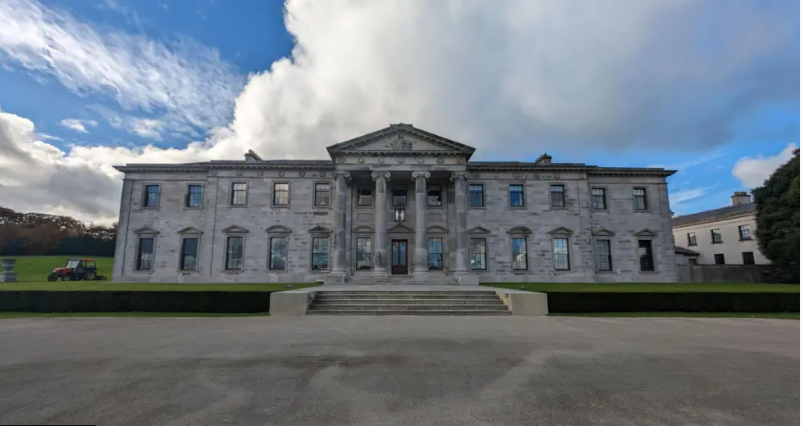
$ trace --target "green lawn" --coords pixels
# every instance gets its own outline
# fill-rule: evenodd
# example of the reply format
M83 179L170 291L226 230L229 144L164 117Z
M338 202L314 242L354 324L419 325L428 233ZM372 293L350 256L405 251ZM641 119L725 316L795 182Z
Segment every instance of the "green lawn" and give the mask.
M90 291L94 290L105 291L277 291L291 289L295 289L319 285L312 283L286 284L265 283L243 284L212 283L208 284L152 283L116 283L112 281L59 281L49 282L45 279L52 269L58 267L63 267L68 257L92 257L90 256L14 256L17 260L16 265L13 271L18 273L18 281L11 283L0 283L0 290L39 290L62 291ZM95 257L99 275L104 275L110 279L112 271L113 257Z
M63 313L46 313L24 312L0 312L0 319L7 318L27 318L50 317L240 317L269 316L269 312L251 313L215 313L193 312L85 312Z
M710 318L762 318L791 319L800 320L800 313L750 313L728 312L713 312L709 313L705 312L602 312L600 313L558 313L548 314L552 316L594 317L687 317Z
M797 284L766 284L744 283L483 283L482 286L541 292L778 292L799 293L801 287Z

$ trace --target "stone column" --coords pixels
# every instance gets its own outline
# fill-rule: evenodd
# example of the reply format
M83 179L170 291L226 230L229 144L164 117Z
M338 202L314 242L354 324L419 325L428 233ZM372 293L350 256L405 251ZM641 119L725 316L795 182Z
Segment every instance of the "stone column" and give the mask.
M415 182L415 248L414 275L425 275L429 273L428 264L427 212L427 180L430 176L430 172L412 172L412 178Z
M350 173L346 171L338 171L334 173L335 177L335 196L333 205L335 222L335 229L333 253L333 267L331 273L332 277L335 282L345 282L348 270L346 244L347 238L347 210L348 188L347 182L350 178Z
M390 172L386 171L379 172L373 171L372 177L376 184L374 193L375 213L374 222L375 230L373 264L373 274L379 276L384 276L388 275L389 258L387 254L387 220L386 216L387 206L387 181L390 177Z
M455 185L456 234L457 247L455 252L456 256L456 264L455 273L458 277L457 279L461 282L459 275L465 275L469 272L468 263L468 245L467 222L467 185L464 172L453 172L450 179Z

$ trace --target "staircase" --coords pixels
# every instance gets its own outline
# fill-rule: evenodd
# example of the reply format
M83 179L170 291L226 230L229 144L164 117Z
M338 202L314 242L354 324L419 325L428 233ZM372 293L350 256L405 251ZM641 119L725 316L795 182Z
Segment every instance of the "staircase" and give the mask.
M392 275L385 277L373 277L368 275L360 276L361 275L350 276L345 284L369 285L390 284L430 285L456 285L457 282L454 276L450 276L437 274L433 274L425 277L416 277L413 275Z
M307 313L309 315L461 315L510 315L510 312L494 291L383 291L358 290L354 291L319 291Z

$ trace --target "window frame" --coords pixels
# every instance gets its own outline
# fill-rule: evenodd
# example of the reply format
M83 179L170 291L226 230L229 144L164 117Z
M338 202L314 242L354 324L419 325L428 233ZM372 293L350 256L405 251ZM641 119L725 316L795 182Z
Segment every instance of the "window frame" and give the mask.
M327 272L331 270L331 236L327 234L312 234L310 242L310 248L309 267L311 272L318 273ZM321 252L315 252L315 240L319 240L318 239L326 241L326 264L325 262L326 268L322 267L319 269L315 269L315 255L324 254Z
M333 195L333 184L329 181L314 181L313 184L313 208L326 208L331 206ZM327 193L327 202L324 204L318 204L318 194L322 194ZM318 185L328 185L328 191L318 191Z
M693 231L687 233L688 246L697 246L698 244L696 233L697 232Z
M560 272L564 272L571 271L570 246L570 238L566 236L552 236L552 262L554 270ZM564 268L558 267L558 259L557 244L556 244L558 240L565 241L565 253L566 267ZM560 252L559 255L563 255Z
M185 188L185 192L184 209L189 210L198 210L203 209L204 204L205 190L205 183L191 182L186 184ZM191 191L192 187L200 187L200 204L197 206L191 206L190 203L192 192Z
M526 185L523 183L510 183L507 185L508 205L508 209L526 209L527 202L526 201ZM521 206L512 206L512 198L511 196L513 192L511 188L515 186L516 187L521 187Z
M391 194L391 201L393 207L407 207L409 203L409 186L405 184L399 184L397 183L392 185ZM395 195L395 190L402 190L402 188L404 192L403 199L403 204L397 203L396 197L401 197Z
M245 235L231 234L226 236L225 252L224 261L224 271L230 273L236 273L243 272L245 268L244 262L245 260ZM234 238L241 239L241 251L240 268L229 268L231 258L230 243Z
M613 246L611 238L594 238L594 248L595 270L598 272L613 272L614 268L612 252L613 251L612 246ZM606 260L609 266L609 269L602 269L600 259L602 258L602 254L599 251L599 242L606 242L607 246L607 258Z
M157 239L156 235L137 235L136 253L136 260L134 266L134 271L139 272L153 272L155 265L156 239ZM151 258L149 268L142 268L142 240L152 240Z
M479 209L486 208L486 204L485 187L484 183L478 183L468 182L468 207L474 209ZM481 194L481 205L472 205L471 188L472 186L476 186L481 187L480 196Z
M291 203L291 186L290 181L272 181L271 204L271 208L289 208ZM286 204L276 204L277 199L276 196L278 192L285 192L276 190L277 185L286 185Z
M280 234L276 233L268 236L268 271L279 272L285 272L289 270L289 244L290 240L288 234ZM284 267L282 268L274 267L273 258L274 251L273 242L279 239L284 239L284 245L285 249L284 256Z
M529 271L528 252L528 242L529 236L525 235L514 235L510 237L511 262L510 263L511 270L515 272L522 271ZM515 249L514 240L518 240L521 239L524 241L523 247L524 251L523 250L524 268L515 268Z
M636 247L637 253L637 257L639 265L639 272L656 272L657 270L654 255L654 241L649 238L638 238ZM650 260L651 269L644 269L643 265L644 257L640 253L641 246L641 242L648 242L649 252L648 256Z
M752 251L748 251L746 252L742 252L742 260L744 265L755 265L756 263L755 264L754 252ZM747 254L751 258L751 262L747 262Z
M634 211L639 212L645 212L649 211L650 204L648 197L648 191L647 187L642 186L632 187L633 205ZM639 208L637 200L638 200L639 196L635 195L637 190L643 190L643 208Z
M161 196L161 189L162 185L159 183L145 182L147 183L143 183L141 204L141 209L146 210L158 210L160 206ZM148 194L148 187L156 187L157 191L156 204L152 205L147 204Z
M201 236L196 234L196 235L189 234L181 237L181 242L179 250L179 270L184 273L189 272L196 272L199 270L200 258L200 248ZM191 239L196 240L195 257L195 268L186 268L186 264L185 259L186 255L185 250L186 240Z
M441 236L428 236L427 239L427 270L432 271L441 271L445 269L445 265L444 258L445 253L444 238ZM431 249L431 244L433 240L439 240L440 249L440 253L433 253ZM439 262L440 266L439 268L435 267L433 269L431 260L433 254L439 254L440 256Z
M717 265L726 265L726 259L724 255L724 253L714 253L714 264ZM721 260L720 264L719 262L719 257Z
M609 210L609 204L607 200L608 188L605 186L595 186L590 188L590 204L591 210L598 211L605 211ZM596 208L594 205L594 197L593 190L602 190L602 196L603 208Z
M753 240L752 234L751 227L748 223L744 225L739 225L738 228L739 237L739 241L748 241ZM744 233L743 231L745 228L748 232L748 236L744 237Z
M723 244L723 236L720 228L710 229L711 239L711 244ZM716 240L716 236L718 236L718 240Z
M247 181L231 181L230 184L229 207L247 207L248 201L249 189L249 185ZM235 191L234 186L240 184L245 184L244 195L244 201L241 203L234 203L235 195Z
M469 237L469 262L470 264L474 254L482 254L482 263L483 267L479 268L475 268L472 264L470 266L471 270L482 271L488 271L487 264L487 238L483 237ZM473 240L482 241L483 253L473 253Z
M367 235L357 235L354 240L355 242L355 258L354 271L369 271L373 269L373 261L372 263L373 249L374 251L372 237ZM360 240L368 240L368 252L360 252ZM360 268L360 255L365 256L367 260L367 268Z
M549 203L550 209L567 209L566 185L562 183L549 183ZM555 192L561 194L561 205L554 205L554 196ZM553 188L561 188L561 191L552 191Z
M432 183L427 182L426 189L426 202L427 208L431 208L438 209L445 207L445 188L442 184ZM435 187L439 188L440 193L439 198L440 199L439 204L431 204L431 198L430 191Z
M359 184L354 185L356 193L356 197L355 204L356 208L369 208L374 206L375 200L375 185L373 184L357 183ZM370 192L370 202L366 204L362 204L360 201L360 193L362 189L368 189Z

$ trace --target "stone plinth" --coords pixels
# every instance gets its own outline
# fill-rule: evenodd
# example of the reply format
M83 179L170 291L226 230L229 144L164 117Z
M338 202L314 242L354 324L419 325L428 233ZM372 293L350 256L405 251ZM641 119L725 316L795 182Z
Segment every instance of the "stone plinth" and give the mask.
M2 267L4 271L0 273L0 282L13 282L17 281L17 272L10 272L14 267L17 259L2 259L1 261Z

